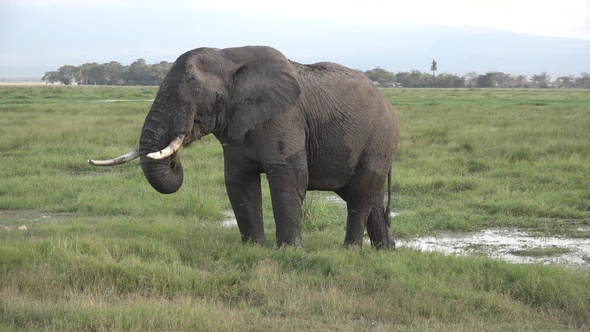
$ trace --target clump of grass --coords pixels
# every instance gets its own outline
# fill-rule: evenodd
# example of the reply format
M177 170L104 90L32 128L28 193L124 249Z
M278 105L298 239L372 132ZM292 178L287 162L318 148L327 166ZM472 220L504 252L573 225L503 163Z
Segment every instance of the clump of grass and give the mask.
M539 247L527 249L523 250L511 251L512 254L519 256L539 257L556 256L569 253L571 249L555 246L549 247Z
M302 222L304 230L315 231L322 231L335 224L344 224L345 212L345 204L336 204L328 202L324 193L314 192L308 192L304 201L304 204L302 208Z

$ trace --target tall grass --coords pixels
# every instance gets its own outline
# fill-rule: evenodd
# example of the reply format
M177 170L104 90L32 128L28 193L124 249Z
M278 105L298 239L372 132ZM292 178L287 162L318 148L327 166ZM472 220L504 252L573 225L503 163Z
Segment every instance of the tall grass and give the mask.
M590 224L587 196L589 184L586 174L590 174L590 98L585 91L536 90L385 90L386 94L398 109L401 124L402 136L394 167L395 191L400 195L396 202L397 208L401 210L397 232L402 235L436 231L437 229L466 230L494 225L538 227L540 219L546 218L575 220L575 224Z
M137 145L140 128L157 88L125 87L0 87L0 331L213 330L288 330L386 331L397 330L582 330L590 327L590 280L585 273L546 266L515 265L480 257L457 257L409 250L375 251L367 247L343 250L345 219L344 205L331 203L325 193L309 193L305 202L303 240L306 250L276 249L269 193L264 187L264 213L268 247L242 245L237 228L222 228L223 211L231 209L224 189L221 148L215 138L208 137L181 151L186 183L176 195L159 195L147 185L137 162L106 169L85 164L87 158L106 158L125 153ZM551 234L563 234L589 225L590 151L590 100L585 90L383 90L398 110L402 132L394 169L394 234L399 237L453 230L470 230L493 226L533 227ZM28 231L18 231L14 226L26 224Z

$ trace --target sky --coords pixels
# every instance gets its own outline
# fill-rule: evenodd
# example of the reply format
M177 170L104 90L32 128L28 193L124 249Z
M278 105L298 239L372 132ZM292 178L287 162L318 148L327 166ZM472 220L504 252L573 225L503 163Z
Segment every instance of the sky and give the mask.
M248 0L0 0L0 77L21 76L42 76L44 72L54 70L65 64L79 65L83 63L117 61L127 65L139 58L144 58L149 63L174 60L185 51L202 46L223 48L244 45L270 45L280 50L292 59L302 62L331 60L335 52L353 54L358 46L351 41L362 38L370 41L377 51L382 42L378 37L371 38L368 31L397 30L402 34L405 29L426 29L436 27L454 27L459 29L488 28L543 36L577 38L590 41L590 0L362 0L296 0L292 1Z

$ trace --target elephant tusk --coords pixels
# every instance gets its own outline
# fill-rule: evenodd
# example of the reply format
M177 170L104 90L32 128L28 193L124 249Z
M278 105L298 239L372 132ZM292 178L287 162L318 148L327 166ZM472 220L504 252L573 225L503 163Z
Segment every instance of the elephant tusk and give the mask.
M130 152L119 157L113 159L105 160L97 160L89 159L87 160L89 164L97 166L111 166L125 163L139 157L139 147Z
M148 157L152 159L157 160L163 159L169 157L178 151L178 150L181 146L184 140L185 136L186 135L182 134L175 139L165 148L159 151L147 154L147 158Z

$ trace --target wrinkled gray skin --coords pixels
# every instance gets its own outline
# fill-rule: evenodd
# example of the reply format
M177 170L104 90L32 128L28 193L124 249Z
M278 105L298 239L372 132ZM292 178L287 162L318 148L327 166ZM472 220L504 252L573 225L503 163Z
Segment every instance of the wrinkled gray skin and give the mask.
M276 227L276 244L301 246L301 230L302 204L307 190L325 190L335 192L346 201L348 213L344 246L362 245L365 226L374 247L395 247L391 234L388 208L384 208L384 185L390 171L398 139L398 124L394 110L385 98L363 74L332 63L305 65L289 61L277 50L267 47L249 47L223 49L199 48L181 55L163 81L143 127L140 142L141 166L150 184L161 193L173 193L180 188L183 178L181 163L176 154L163 160L151 160L145 154L163 149L179 134L185 134L184 146L211 133L222 143L226 189L235 214L243 242L266 243L263 227L260 173L266 173L269 184Z

